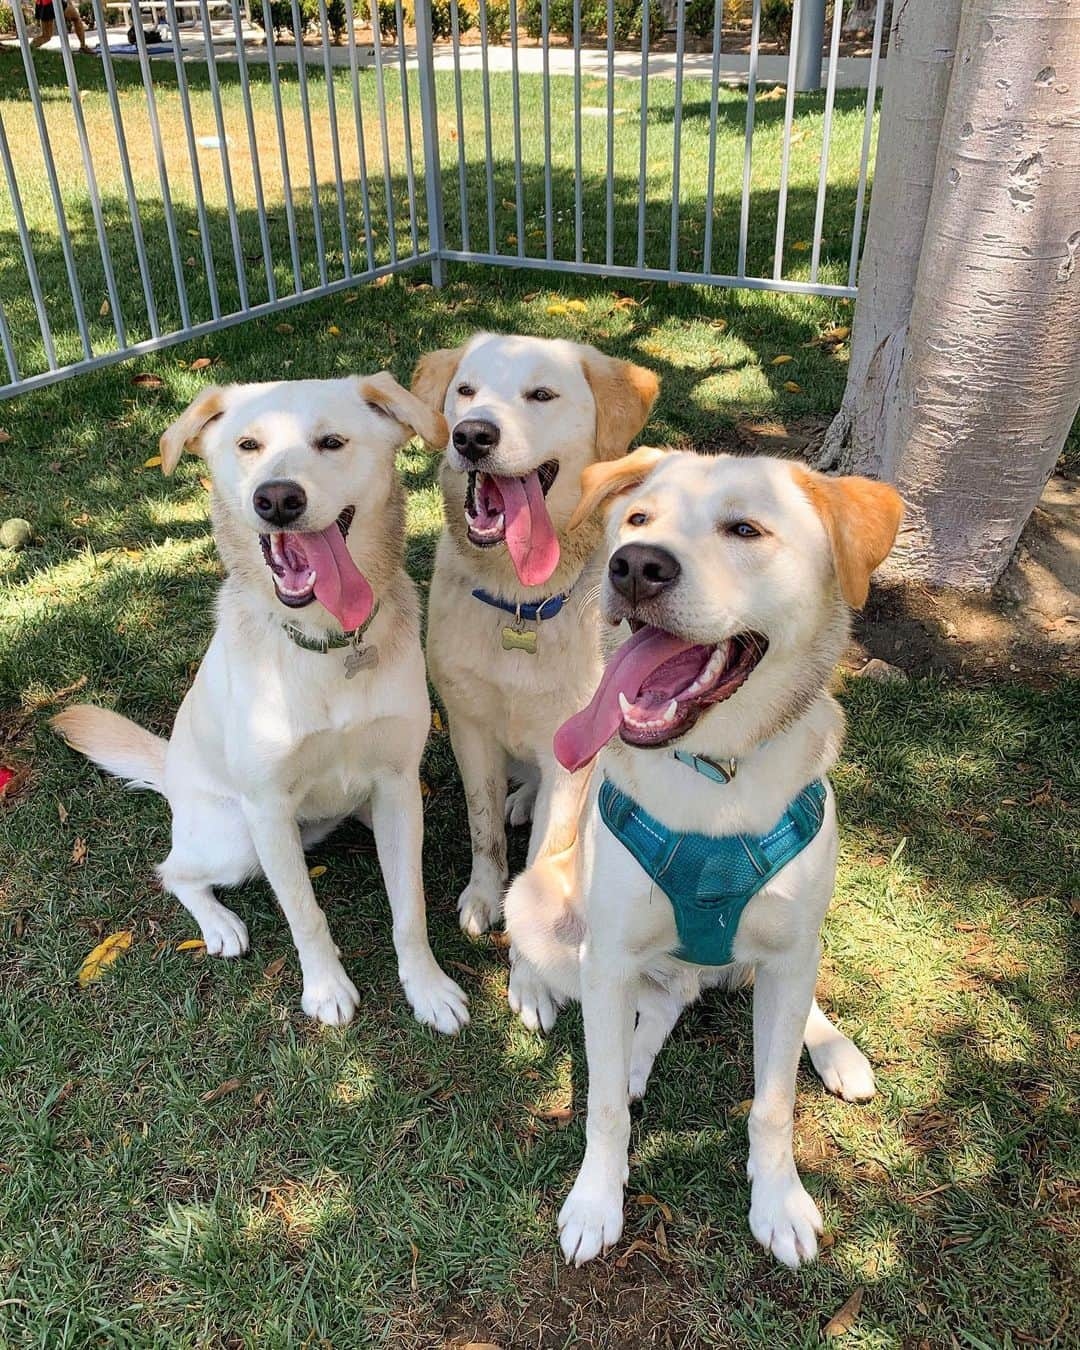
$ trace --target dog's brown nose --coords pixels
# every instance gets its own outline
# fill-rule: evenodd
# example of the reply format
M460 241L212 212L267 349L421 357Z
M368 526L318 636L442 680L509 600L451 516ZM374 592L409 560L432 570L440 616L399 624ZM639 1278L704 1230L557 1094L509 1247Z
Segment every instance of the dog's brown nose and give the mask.
M500 436L500 429L495 423L482 419L464 419L455 425L452 435L452 442L456 450L466 459L472 463L477 463L499 444Z
M665 549L645 544L627 544L618 549L610 558L608 566L609 577L614 588L633 605L655 597L674 583L681 573L681 567L677 559Z
M269 524L283 526L296 521L306 510L307 501L305 492L299 484L290 480L269 480L256 488L253 495L253 504L256 514Z

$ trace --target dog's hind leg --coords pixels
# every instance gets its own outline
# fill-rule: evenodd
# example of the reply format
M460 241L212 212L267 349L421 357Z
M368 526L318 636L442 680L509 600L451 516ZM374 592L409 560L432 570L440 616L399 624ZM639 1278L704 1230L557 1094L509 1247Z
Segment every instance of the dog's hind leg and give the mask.
M638 999L638 1016L632 1043L629 1078L629 1097L631 1101L643 1098L656 1057L674 1028L687 1002L681 990L666 989L646 978L642 983Z
M517 877L507 893L505 903L506 927L512 942L512 963L508 991L508 1004L530 1030L550 1031L562 1002L580 997L579 951L586 927L573 891L576 884L573 849L557 857L542 859Z
M168 888L196 920L206 945L207 954L229 958L242 956L249 950L249 938L246 926L239 916L218 901L210 887L174 881Z
M540 782L533 814L533 824L527 860L528 866L540 858L561 853L572 845L577 835L580 816L591 775L591 769L583 769L572 774L562 767L551 754L540 759Z
M809 1013L804 1034L804 1041L815 1069L828 1090L848 1101L866 1101L873 1097L876 1091L873 1070L867 1058L850 1039L843 1034L822 1011L815 1000Z
M173 803L172 850L157 871L164 887L182 903L198 924L209 954L235 958L247 952L249 943L245 922L215 898L212 887L239 884L258 871L258 862L243 815L235 804L197 795Z

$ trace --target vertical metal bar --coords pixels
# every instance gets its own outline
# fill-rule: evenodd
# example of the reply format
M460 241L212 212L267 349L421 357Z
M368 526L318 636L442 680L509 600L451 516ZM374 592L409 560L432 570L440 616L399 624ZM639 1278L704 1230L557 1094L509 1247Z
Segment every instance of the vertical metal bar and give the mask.
M797 39L793 21L791 49L796 55L795 88L800 92L818 91L821 86L821 57L825 18L825 0L800 0L800 7L803 11Z
M784 124L773 267L773 280L780 280L782 275L784 238L785 234L790 146L795 90L795 70L798 48L800 18L803 0L794 0L792 19L786 90Z
M640 98L639 188L637 234L637 268L643 270L645 263L645 240L648 185L647 145L648 139L648 71L650 36L650 0L643 0L642 11Z
M885 0L877 0L863 132L859 176L848 273L848 285L853 288L856 284L861 240L861 232L869 165L869 157L876 98L877 77L883 26L883 18L886 5Z
M581 0L573 0L574 93L574 176L575 198L575 262L583 262L583 203L581 69Z
M753 0L752 24L747 93L747 104L739 234L737 273L739 278L745 278L750 204L752 155L761 13L762 0Z
M183 327L190 329L192 322L168 177L168 172L150 66L143 29L140 22L134 22L134 28L142 83L147 100L147 112L163 204L168 239Z
M345 0L349 61L360 179L367 270L372 271L375 267L367 167L367 161L359 81L359 72L355 36L355 15L352 0Z
M713 53L710 100L709 146L703 248L703 273L707 275L712 271L713 234L715 201L716 150L719 92L719 73L722 31L723 0L715 0L713 31L712 35Z
M404 25L404 13L402 0L395 0L398 31L398 45L401 92L404 146L409 212L409 223L413 256L419 252L414 160L413 162L411 117L408 87L408 70L405 46Z
M85 357L89 360L93 355L88 329L84 304L79 284L67 223L48 132L44 117L41 97L21 6L17 2L11 8L19 42L33 114L45 164L51 197L54 208L76 321ZM64 22L62 12L58 22Z
M276 38L272 20L265 29L268 65L275 116L283 183L283 191L294 281L294 294L300 294L304 288L290 172L287 140L276 51ZM268 6L264 11L264 19L269 17ZM167 4L172 4L174 0L167 0Z
M607 114L606 133L606 205L605 228L605 256L607 265L612 266L614 259L614 0L607 0L606 15L606 50L607 72L606 105Z
M353 274L347 221L345 192L341 160L333 73L329 45L329 33L326 0L319 0L318 10L324 74L326 86L327 106L333 165L338 196L338 217L342 249L344 278L351 278Z
M314 226L318 269L321 285L327 286L328 277L317 168L314 148L303 41L303 27L297 0L291 0L297 69L301 102L301 108L309 173L309 183L312 196L311 206Z
M553 237L552 149L551 129L549 0L541 0L542 55L543 75L542 95L543 100L544 157L545 221L545 257L550 261L554 258Z
M520 117L520 74L519 69L517 4L512 0L509 7L509 26L511 50L511 78L515 189L515 216L518 257L525 257L525 228ZM457 84L460 99L460 73Z
M28 280L36 312L49 370L57 370L56 355L41 285L14 168L2 115L0 113L0 156L12 205Z
M9 327L2 301L0 301L0 345L3 349L11 383L16 385L19 381L20 377Z
M437 288L442 286L444 279L441 253L446 247L443 207L441 162L439 146L437 102L434 67L434 38L431 8L421 0L416 6L415 17L423 147L424 179L428 219L428 250L434 254L431 263L432 285Z
M265 206L257 136L255 129L242 19L238 0L229 0L237 42L237 57L254 187L269 300L274 301L277 297L271 248Z
M160 330L150 271L147 259L138 203L133 181L122 114L111 55L106 38L106 24L103 0L92 0L95 24L101 37L99 49L117 144L140 276L151 336L157 339Z
M379 111L384 178L388 220L387 224L391 265L396 262L398 257L386 107L385 79L378 5L378 0L367 0L371 18L377 85L377 103Z
M672 194L669 265L674 272L678 267L678 238L680 202L681 139L683 71L685 40L685 0L678 0L676 24L676 63L673 123Z
M241 310L248 310L249 302L245 263L233 188L228 143L219 83L212 43L212 32L210 27L208 6L204 2L200 7L200 17L206 56L206 66L219 143L219 153L223 176L229 224Z
M201 244L208 287L212 315L215 320L220 317L220 304L207 215L202 187L201 172L194 132L189 88L179 40L173 42L175 66L194 192ZM171 33L177 33L178 23L174 0L165 0L167 17Z
M456 120L461 236L463 253L470 251L470 239L466 167L464 141L462 74L460 64L460 29L458 0L450 0L454 69L454 81ZM516 12L511 5L511 16ZM518 117L515 110L515 124ZM512 17L512 24L517 21Z
M499 253L496 232L490 91L487 39L487 0L479 0L479 15L481 46L481 66L484 127L486 195L488 239L488 251L492 254Z
M812 244L810 281L816 285L818 278L822 230L827 186L829 157L831 145L831 126L834 104L839 46L843 8L843 0L834 0L834 11L830 47L822 137L822 142Z

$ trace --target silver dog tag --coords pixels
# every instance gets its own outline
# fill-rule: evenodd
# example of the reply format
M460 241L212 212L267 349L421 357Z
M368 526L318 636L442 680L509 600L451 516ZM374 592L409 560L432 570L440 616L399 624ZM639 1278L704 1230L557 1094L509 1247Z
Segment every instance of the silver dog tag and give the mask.
M377 647L370 645L356 647L351 647L346 654L344 664L346 678L351 679L362 670L373 668L377 666L379 658Z

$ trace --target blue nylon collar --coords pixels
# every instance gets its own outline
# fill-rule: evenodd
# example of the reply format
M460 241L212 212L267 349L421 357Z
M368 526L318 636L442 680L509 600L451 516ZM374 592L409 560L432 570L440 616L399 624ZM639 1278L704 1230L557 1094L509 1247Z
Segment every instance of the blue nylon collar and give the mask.
M492 607L526 621L542 621L554 618L561 610L569 597L570 590L538 601L517 603L505 600L481 588L472 590L473 597Z

